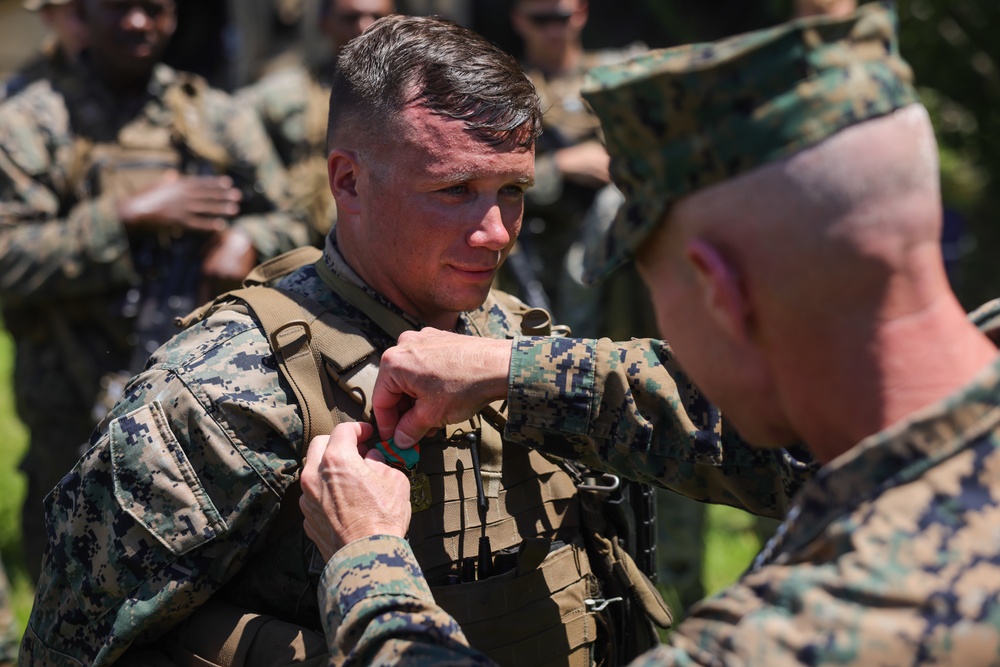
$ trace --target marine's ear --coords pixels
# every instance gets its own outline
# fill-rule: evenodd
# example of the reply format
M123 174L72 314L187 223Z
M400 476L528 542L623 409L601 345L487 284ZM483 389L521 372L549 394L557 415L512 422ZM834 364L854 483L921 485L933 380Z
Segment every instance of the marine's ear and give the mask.
M355 152L342 149L335 149L329 153L328 162L328 178L331 191L337 203L338 211L345 213L357 213L359 209L357 183L361 165Z
M750 335L751 304L747 294L744 280L737 266L733 263L715 246L704 240L696 238L688 241L684 249L686 258L693 270L705 308L717 325L735 342L748 342Z

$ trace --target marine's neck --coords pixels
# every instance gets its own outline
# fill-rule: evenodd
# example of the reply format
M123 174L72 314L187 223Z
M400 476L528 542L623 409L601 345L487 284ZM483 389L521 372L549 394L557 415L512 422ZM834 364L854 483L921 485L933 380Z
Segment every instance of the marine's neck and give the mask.
M922 310L865 328L847 323L837 331L832 323L826 334L813 340L813 353L799 356L799 372L786 374L784 394L788 404L796 406L791 417L799 434L821 461L827 462L846 452L866 437L884 430L918 411L937 403L965 387L986 367L997 361L997 347L969 322L962 308L949 291ZM794 383L786 382L789 377L797 378Z

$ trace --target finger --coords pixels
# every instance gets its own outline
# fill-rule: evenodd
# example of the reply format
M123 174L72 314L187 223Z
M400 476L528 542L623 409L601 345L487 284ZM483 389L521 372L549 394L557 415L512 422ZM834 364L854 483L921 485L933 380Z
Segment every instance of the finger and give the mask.
M400 418L401 408L401 402L409 398L398 386L392 376L384 366L380 368L372 394L372 406L375 420L378 425L380 437L385 440L393 436Z
M414 406L400 417L396 425L393 435L395 444L402 449L407 449L413 446L431 430L438 427L438 421L427 417L421 409L422 404L418 400Z
M174 169L170 169L163 173L159 180L158 184L168 184L176 182L181 179L180 173Z
M223 232L229 224L225 219L216 217L205 217L195 214L182 218L181 225L185 230L208 233Z
M237 215L240 210L239 204L235 201L225 198L196 198L188 200L187 204L187 208L190 213L206 217L231 217Z
M232 178L226 175L217 176L213 175L195 175L187 177L189 183L194 187L200 187L205 189L228 190L233 190L239 193L239 190L234 188Z
M330 436L329 450L336 458L353 457L363 457L361 449L363 443L371 437L373 432L371 425L363 422L348 422L337 425Z
M321 460L326 449L329 444L331 437L330 435L321 435L313 438L308 445L306 455L304 462L304 468L314 467L318 466L320 460Z
M366 460L369 460L384 464L386 463L385 457L383 455L377 448L371 446L363 455Z
M304 495L308 495L314 484L318 482L320 477L319 467L324 455L330 440L330 435L328 435L314 437L310 442L303 463L303 468L300 474L300 480Z

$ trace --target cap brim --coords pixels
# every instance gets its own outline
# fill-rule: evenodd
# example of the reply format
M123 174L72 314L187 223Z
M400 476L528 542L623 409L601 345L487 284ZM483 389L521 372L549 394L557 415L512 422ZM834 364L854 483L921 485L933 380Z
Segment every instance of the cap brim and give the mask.
M652 233L663 220L674 197L663 195L656 183L651 180L645 182L638 188L626 196L613 221L599 243L588 247L583 259L584 270L583 281L587 284L593 284L633 257L639 247Z

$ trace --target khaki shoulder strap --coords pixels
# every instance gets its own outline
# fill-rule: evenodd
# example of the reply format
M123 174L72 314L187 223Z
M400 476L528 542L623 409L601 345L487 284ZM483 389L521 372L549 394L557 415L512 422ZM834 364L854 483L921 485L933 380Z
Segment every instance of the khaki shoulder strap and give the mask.
M243 286L248 287L254 285L268 285L302 267L320 260L322 256L322 251L312 246L304 246L284 253L258 265L243 279Z
M316 435L331 432L336 423L328 407L328 399L332 399L328 382L324 378L322 358L313 342L313 323L315 319L301 301L299 296L276 288L257 286L231 292L231 296L246 303L260 322L283 375L290 385L300 408L304 431L303 447Z
M246 303L259 320L283 375L291 386L302 413L305 444L316 436L330 433L336 424L344 420L346 414L336 407L330 377L362 408L364 419L371 421L371 392L377 373L377 351L361 331L349 325L311 299L279 288L256 286L234 291L231 296Z
M271 286L277 280L304 266L321 260L322 252L315 248L303 247L280 255L254 268L244 280L244 287L227 293L205 304L177 322L178 326L187 327L205 318L214 311L242 301L258 319L283 375L291 387L302 414L305 446L315 436L330 432L345 416L336 408L329 380L331 376L363 408L365 418L371 420L370 395L377 369L376 350L360 331L344 322L310 298Z
M411 324L379 302L358 286L346 280L331 270L327 264L320 258L314 265L323 282L335 293L339 295L364 314L387 334L395 340L405 331L415 329Z

